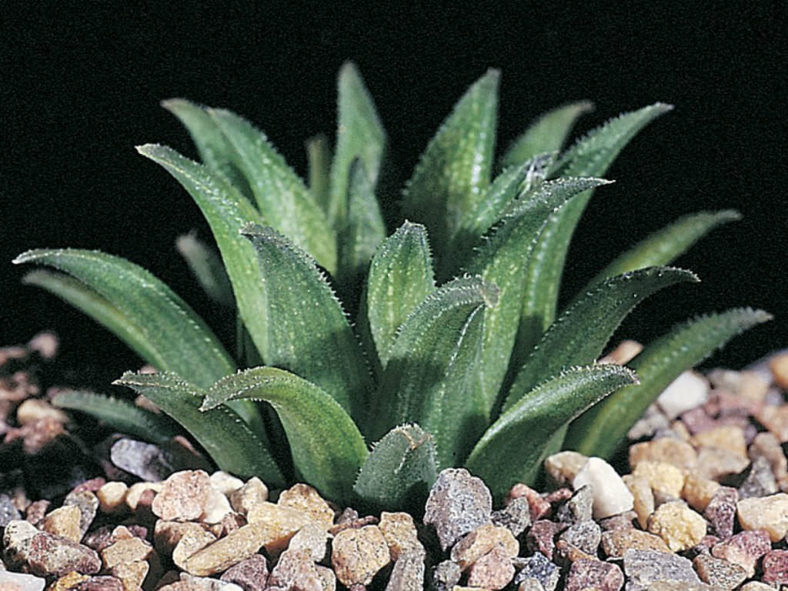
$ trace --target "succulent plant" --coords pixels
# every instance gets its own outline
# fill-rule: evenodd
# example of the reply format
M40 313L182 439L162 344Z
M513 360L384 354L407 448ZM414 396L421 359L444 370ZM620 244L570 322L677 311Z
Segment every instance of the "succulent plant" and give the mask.
M26 251L14 261L52 267L31 271L24 281L48 289L107 327L158 370L154 373L126 373L116 382L147 396L195 438L221 469L243 476L257 475L274 487L302 478L330 498L392 509L417 506L441 468L464 465L484 479L499 499L514 482L532 482L545 455L566 444L589 454L610 456L643 411L671 381L738 333L769 318L765 312L743 308L701 317L672 329L637 356L629 368L597 361L622 319L643 299L671 284L698 281L692 272L667 266L712 228L740 217L733 211L703 212L685 217L631 247L602 271L559 314L557 306L561 277L572 233L594 190L611 182L600 178L632 136L671 107L660 102L613 118L564 149L564 144L578 116L590 110L589 102L568 104L542 115L496 160L495 147L499 72L491 69L469 88L431 140L401 195L404 220L395 220L386 137L373 102L354 64L345 64L338 75L338 129L333 154L323 135L307 140L308 184L295 174L262 133L237 114L176 99L162 103L184 123L198 148L201 165L162 145L141 145L137 151L165 168L193 197L211 228L216 248L189 234L178 239L177 247L214 304L236 310L236 359L188 304L158 279L132 262L96 251L56 249ZM55 403L95 415L119 429L157 442L171 435L172 426L127 402L82 392L61 393Z

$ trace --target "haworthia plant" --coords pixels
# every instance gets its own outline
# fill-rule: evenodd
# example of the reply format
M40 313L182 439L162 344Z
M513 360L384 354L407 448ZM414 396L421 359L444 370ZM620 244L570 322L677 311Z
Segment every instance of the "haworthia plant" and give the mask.
M164 283L133 263L95 251L47 248L23 253L14 262L47 265L26 275L25 281L51 291L106 326L158 370L157 374L126 373L115 383L145 394L206 450L219 468L241 475L258 475L274 488L301 478L335 501L388 510L418 508L440 468L464 465L484 478L498 499L516 482L533 482L545 453L564 442L586 453L610 457L633 422L670 381L738 333L770 318L765 312L738 308L679 326L649 346L627 368L595 363L625 316L642 300L676 283L698 281L692 272L667 266L713 228L739 217L735 211L703 212L686 216L635 245L604 268L562 311L558 308L560 281L572 233L593 191L611 182L601 178L627 142L671 106L659 103L613 118L566 149L564 144L579 116L592 109L589 102L572 103L542 115L495 160L499 72L490 69L462 96L425 150L403 192L403 218L388 236L392 197L380 179L389 167L386 133L357 67L346 63L339 74L337 137L333 148L321 134L307 141L308 181L301 180L262 132L237 114L175 98L162 103L188 128L203 162L197 163L160 144L139 146L139 153L162 166L186 189L206 217L216 248L187 234L177 246L207 296L231 312L222 334L238 334L237 359L227 352L204 321ZM122 403L73 392L55 400L62 407L91 413L115 429L159 443L172 435L174 426Z

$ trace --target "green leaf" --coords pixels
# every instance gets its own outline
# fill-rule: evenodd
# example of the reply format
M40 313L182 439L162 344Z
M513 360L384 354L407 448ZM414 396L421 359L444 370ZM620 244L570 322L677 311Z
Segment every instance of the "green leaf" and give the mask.
M347 222L340 235L338 276L340 284L355 291L358 278L366 273L371 259L380 243L386 238L386 230L374 191L374 187L361 159L355 159L350 167L350 183L347 188L348 200Z
M327 216L330 208L330 170L332 158L330 146L327 137L323 134L318 134L306 140L305 144L308 164L308 181L309 189L314 199L322 209L323 213Z
M428 145L407 185L404 196L404 210L407 217L426 224L438 260L452 268L456 267L450 257L449 246L455 234L463 225L466 219L484 197L489 184L496 130L497 97L500 74L498 70L490 70L468 89Z
M103 422L118 432L130 435L160 445L167 443L170 439L180 432L171 420L165 416L138 407L131 402L86 391L64 391L53 397L52 402L54 407L85 413Z
M264 134L243 118L229 111L221 109L208 109L209 113L235 151L237 165L243 172L251 188L260 211L266 223L287 236L300 247L307 251L325 268L331 273L336 272L336 234L300 177L292 170L269 142Z
M176 248L183 257L197 281L209 297L214 301L224 306L232 308L235 304L232 287L219 255L209 245L197 238L195 232L179 236L176 240Z
M386 134L380 121L373 101L356 66L350 62L345 62L340 70L338 78L338 103L336 148L331 170L329 219L339 231L344 226L348 210L348 189L352 179L352 162L359 157L367 174L372 192L376 186L386 149Z
M721 225L741 219L741 214L734 210L723 210L715 212L700 212L684 216L667 226L652 234L616 258L589 282L589 287L609 277L644 267L670 264L710 231Z
M110 327L126 326L115 334L141 355L157 369L187 375L198 385L207 386L235 369L234 363L210 329L188 305L168 287L146 270L124 259L96 251L72 249L41 249L24 252L15 259L14 264L33 263L47 265L71 276L97 295L93 300L81 298L81 309L89 314L97 310L97 320L108 320L114 311L113 323L104 325ZM74 291L73 286L55 281L47 281L45 288L54 290L65 285L64 300L80 294Z
M465 464L470 471L483 479L490 488L496 500L500 500L514 483L521 482L532 482L539 468L543 449L554 432L592 405L619 388L637 382L637 376L629 369L616 365L594 365L590 366L570 368L530 391L505 412L487 430L474 448Z
M208 412L201 412L200 405L207 392L172 373L146 374L127 372L113 384L128 387L147 397L185 428L206 451L221 470L243 477L259 476L269 487L283 487L285 482L269 451L258 436L248 428L238 415L226 405L218 406Z
M542 233L529 263L523 307L515 354L515 363L520 364L541 335L552 322L555 316L562 274L571 237L592 193L589 192L574 199L554 215ZM624 114L593 130L568 150L556 165L551 176L602 176L626 144L648 123L673 108L661 102L636 111Z
M509 365L511 353L515 342L524 290L525 264L540 233L550 215L572 197L581 192L609 182L601 179L561 179L542 183L528 198L517 200L507 215L482 244L465 270L469 273L481 275L485 281L495 284L500 290L498 306L485 312L482 360L478 376L488 412L493 409Z
M188 131L197 148L201 161L216 174L220 174L247 198L252 198L251 189L243 175L234 162L233 148L225 139L221 131L203 106L198 105L184 99L175 98L162 101L160 105L169 111L178 118Z
M504 410L511 408L518 400L539 383L569 366L591 363L600 356L609 339L623 320L636 305L659 290L680 282L698 282L698 277L689 271L667 267L653 267L623 274L606 280L585 294L561 314L544 335L516 376L503 406Z
M748 329L771 319L771 315L763 311L746 308L737 308L721 313L704 316L680 325L647 346L630 364L640 377L641 385L622 388L603 403L585 413L570 425L565 448L609 458L624 440L627 432L665 388L683 372L694 367L734 337Z
M363 465L353 488L354 492L367 504L369 511L387 510L392 511L402 510L418 514L423 511L423 506L430 489L436 478L436 470L435 448L431 435L415 424L398 426L389 432L374 445L372 451Z
M398 329L412 311L430 294L436 290L431 256L426 231L423 225L406 222L395 233L384 241L372 259L367 280L366 296L365 300L366 310L365 314L380 364L385 367L389 359L389 352Z
M359 344L341 307L326 279L311 257L273 229L252 224L243 228L242 232L255 248L261 279L258 289L265 294L268 336L266 349L261 351L266 364L284 368L319 386L335 399L352 416L361 416L370 388L370 378Z
M291 448L295 466L302 477L325 495L337 501L350 501L353 481L368 454L363 438L350 417L330 395L314 384L286 371L270 367L257 367L225 378L210 388L201 409L212 409L229 400L238 399L262 400L271 404L281 420Z
M464 277L449 282L427 297L405 320L392 347L370 415L372 436L377 438L394 426L408 422L417 422L435 438L439 467L455 465L461 461L485 426L487 419L484 401L476 385L480 359L484 309L496 305L498 288L484 282L478 277Z
M594 105L589 101L579 101L553 109L542 115L529 126L527 130L516 139L509 147L500 161L499 168L503 169L523 163L540 153L557 151L561 150L576 121L580 116L594 110Z

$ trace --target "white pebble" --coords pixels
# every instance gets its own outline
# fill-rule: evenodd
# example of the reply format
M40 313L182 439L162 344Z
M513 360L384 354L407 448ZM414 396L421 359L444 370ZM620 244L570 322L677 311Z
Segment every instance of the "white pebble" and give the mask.
M671 419L678 417L679 415L704 403L708 397L709 386L705 378L692 371L684 371L658 396L657 403L664 413Z
M573 487L576 491L582 486L586 485L590 486L593 497L593 515L595 519L600 519L628 511L633 509L634 503L633 496L620 476L610 464L598 457L590 457L573 480Z

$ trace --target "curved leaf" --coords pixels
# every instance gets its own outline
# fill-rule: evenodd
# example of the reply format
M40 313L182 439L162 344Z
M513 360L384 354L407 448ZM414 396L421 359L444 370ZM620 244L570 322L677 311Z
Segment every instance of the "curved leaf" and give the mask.
M741 219L741 214L734 210L723 210L715 212L700 212L684 216L667 226L655 232L620 255L594 277L589 283L589 287L609 277L649 266L666 265L671 263L710 231L721 225Z
M229 111L221 109L208 109L208 113L213 118L236 153L236 164L243 172L253 193L259 209L267 225L272 226L310 254L331 273L336 272L336 234L302 180L286 163L283 157L277 153L264 134L243 118Z
M365 407L371 381L359 344L341 307L326 279L311 257L273 229L254 225L243 227L242 233L254 247L262 279L258 289L264 293L267 307L265 314L270 320L267 327L267 348L261 351L263 358L267 364L284 368L314 383L333 397L351 416L360 416Z
M146 270L124 259L96 251L73 249L39 249L25 252L14 259L14 263L36 263L50 266L73 277L98 296L105 303L81 308L89 314L96 309L99 320L109 320L107 303L118 313L112 326L127 325L115 334L137 351L145 355L144 359L158 369L189 376L198 385L207 386L235 369L233 361L210 329L188 305L167 286ZM46 287L54 290L65 285L50 280ZM66 286L64 298L76 294L71 286ZM83 298L82 303L87 304L88 300Z
M172 420L163 415L157 414L141 408L128 401L85 391L65 391L53 396L52 403L54 407L85 413L105 423L118 432L131 435L150 442L161 445L166 443L179 432Z
M411 313L402 325L392 348L370 416L372 436L377 438L396 425L411 421L417 422L434 437L440 467L454 465L463 458L486 424L487 416L485 405L476 384L480 358L484 308L496 305L498 289L476 277L464 277L446 284L430 295Z
M350 417L328 393L312 383L284 370L270 367L260 367L241 372L223 379L211 386L201 409L209 411L230 400L240 399L261 400L272 405L280 419L288 438L295 466L302 477L328 497L338 501L348 501L351 495L353 480L368 454L363 438Z
M232 308L235 304L233 295L232 286L222 263L220 256L204 242L197 238L194 232L179 236L176 240L176 248L182 256L199 284L212 300L224 306Z
M279 487L285 484L283 476L261 439L251 431L238 415L226 405L221 405L207 412L201 412L200 404L207 392L171 373L145 374L127 372L112 384L129 387L153 401L163 411L184 427L206 451L221 470L244 477L259 476L268 486Z
M494 406L508 368L519 322L524 285L526 263L541 231L550 215L576 194L609 182L601 179L570 179L543 182L529 197L517 200L505 218L482 244L465 270L470 273L481 275L485 281L495 284L500 289L499 304L485 313L482 358L478 375L488 414Z
M431 293L436 290L431 256L426 231L423 225L406 222L397 231L383 242L373 257L367 278L365 305L366 319L381 366L385 367L389 358L389 352L397 331L410 313Z
M405 190L403 208L407 216L426 225L439 260L450 268L456 267L448 257L450 241L479 201L484 197L490 178L496 129L497 96L500 73L496 70L490 70L471 86L457 103L452 112L443 123L423 153Z
M516 364L522 363L530 350L555 317L561 279L569 244L575 228L591 196L589 192L574 199L554 215L542 233L529 263L526 282L527 287L523 302L522 314L515 355ZM555 166L551 176L602 176L626 144L646 125L660 115L670 110L671 106L660 102L636 111L624 114L593 130L569 149Z
M496 499L501 499L513 484L520 482L531 483L539 468L543 450L553 433L586 409L619 388L637 382L637 376L627 368L611 364L570 368L540 385L521 398L487 430L472 451L465 465L473 473L482 478L491 489Z
M508 148L499 163L499 168L503 169L521 164L541 153L561 150L576 121L580 116L594 110L594 105L589 101L579 101L555 108L543 114L532 123Z
M623 320L636 305L659 290L680 282L699 282L696 275L689 271L667 267L653 267L620 275L606 280L587 293L574 304L565 310L544 335L516 376L504 404L504 410L511 408L520 398L539 383L569 366L591 363L600 356L609 339Z
M761 310L741 308L698 318L673 328L670 332L648 345L629 365L639 373L641 385L623 388L603 403L585 413L570 425L565 447L601 457L611 457L625 437L629 429L643 414L647 408L671 382L683 372L694 367L735 336L752 327L771 319L771 315Z
M347 62L341 67L338 78L338 103L336 148L330 175L330 200L329 219L340 232L347 217L349 185L352 181L351 166L356 157L360 159L367 174L370 187L369 196L374 202L374 193L386 148L386 134L380 121L373 101L355 64Z

